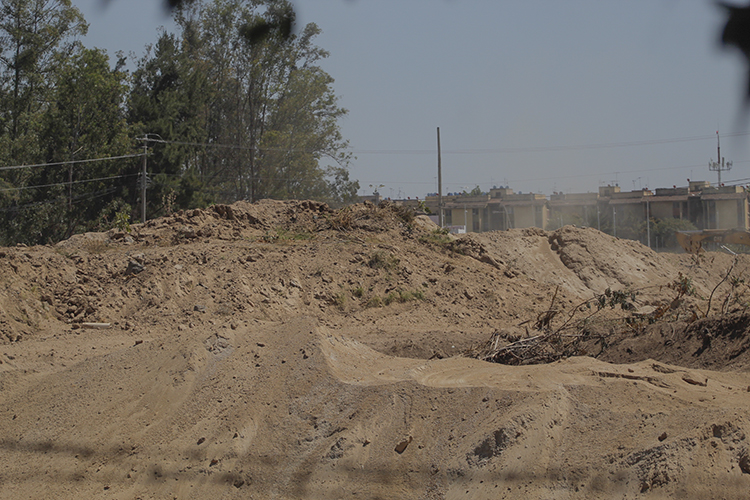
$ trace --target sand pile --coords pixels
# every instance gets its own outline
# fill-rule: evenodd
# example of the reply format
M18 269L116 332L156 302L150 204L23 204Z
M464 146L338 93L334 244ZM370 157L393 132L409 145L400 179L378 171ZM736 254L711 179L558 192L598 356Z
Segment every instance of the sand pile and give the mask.
M359 205L336 212L317 202L264 202L183 212L120 232L80 235L53 247L14 247L0 250L0 498L603 498L744 498L750 485L748 336L745 275L750 259L713 253L701 258L662 253L588 229L522 230L455 237L440 233L434 225L393 206ZM580 355L541 365L507 366L468 358L465 353L494 337L509 343L538 334L535 325L553 303L556 314L543 328L553 331L572 315L581 326ZM633 311L606 307L584 323L578 306L608 290L638 290ZM696 292L676 299L675 282L686 277ZM642 314L636 324L622 319Z

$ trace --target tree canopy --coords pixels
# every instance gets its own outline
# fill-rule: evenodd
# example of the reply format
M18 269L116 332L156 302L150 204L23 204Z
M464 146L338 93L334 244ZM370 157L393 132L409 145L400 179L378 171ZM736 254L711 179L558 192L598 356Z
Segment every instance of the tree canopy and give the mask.
M119 56L113 65L104 51L84 47L77 38L87 31L86 21L69 0L1 0L0 31L0 244L53 242L79 231L108 228L116 217L131 216L131 208L140 205L140 175L146 145L148 173L147 217L159 216L176 209L265 198L309 198L340 204L353 200L360 185L349 179L350 154L337 121L348 112L338 105L331 76L318 65L329 54L313 42L321 30L311 23L294 33L294 11L287 0L198 0L181 4L172 11L178 29L173 33L162 31L132 73L125 70L125 59ZM111 160L80 163L105 158Z
M346 151L348 144L341 136L337 120L347 112L338 106L332 87L333 79L316 64L329 54L312 43L320 31L316 24L308 24L297 34L289 35L281 26L281 20L293 18L293 11L287 1L247 2L236 0L216 0L210 3L197 2L175 10L178 34L163 32L150 53L139 62L129 102L130 120L167 142L163 155L154 159L154 170L166 175L158 179L158 189L179 190L172 179L187 175L203 186L202 195L221 202L248 199L253 201L263 198L312 198L344 203L355 196L359 185L348 180L347 169L351 157ZM263 37L249 37L245 34L256 25L272 26ZM321 165L324 158L334 165Z

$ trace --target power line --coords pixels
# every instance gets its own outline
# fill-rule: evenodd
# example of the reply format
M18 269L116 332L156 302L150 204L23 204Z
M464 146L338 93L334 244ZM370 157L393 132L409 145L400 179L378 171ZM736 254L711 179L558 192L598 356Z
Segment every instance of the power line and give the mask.
M7 208L0 208L0 212L6 213L10 212L14 212L40 206L56 204L64 204L67 200L63 197L59 197L54 199L17 205ZM90 200L105 196L116 191L116 187L112 187L92 193L88 193L74 197L72 201L73 204L77 204L83 201Z
M50 184L19 187L11 188L6 188L0 189L0 192L17 191L30 189L50 187L61 186L68 186L72 184L80 184L84 183L102 181L135 176L140 174L128 174L126 175L122 175L91 179L79 180L71 182L54 183Z
M0 171L18 169L51 166L57 166L84 163L130 158L140 157L144 155L144 153L139 153L137 154L125 155L101 158L74 160L60 162L44 163L40 164L24 165L8 166L0 167Z
M197 142L177 141L161 139L155 139L147 138L149 139L144 139L148 142L152 142L165 144L184 145L188 146L205 147L212 147L229 149L250 150L258 149L256 148L244 146L227 144L215 143L201 143ZM284 149L285 152L289 149ZM141 140L144 140L142 137Z
M599 172L552 176L525 178L514 178L508 179L508 184L522 182L541 181L541 182L567 179L600 177L609 175L648 172L657 171L703 168L702 164L674 166L627 170L619 170L615 172ZM435 185L434 179L422 181L392 181L380 178L376 183L385 183L391 185ZM459 182L448 182L448 186L482 185L486 185L487 181L476 182L475 181L464 180ZM375 184L375 181L359 180L364 185L371 184ZM735 161L734 164L743 163L750 163L750 161ZM741 183L742 179L731 181Z
M509 153L528 153L584 150L605 149L644 146L686 142L702 141L710 139L714 139L712 135L689 136L688 137L664 139L608 143L553 146L538 146L503 148L485 148L450 150L443 150L442 154L486 154ZM353 150L352 153L357 154L435 154L434 150L405 149L403 150ZM750 132L740 132L725 135L733 137L750 135Z
M446 154L484 154L534 152L545 152L644 146L684 142L699 141L713 139L713 135L703 135L677 138L609 143L572 145L568 146L540 146L516 148L472 149L452 150L442 151ZM255 148L230 144L177 141L149 138L146 142L202 147L209 147L244 150L254 150L309 152L314 150L287 148ZM108 157L26 165L21 165L0 167L0 171L50 166L57 166L123 159L143 157L146 153L133 154ZM0 189L0 192L16 191L30 189L68 185L130 177L138 174L132 174L60 183ZM434 154L434 150L353 150L352 154ZM591 173L574 175L527 179L512 179L513 182L521 182L597 176L605 175L608 173ZM701 167L697 165L689 165L621 171L618 173L634 173L647 171L692 168ZM299 181L303 178L257 176L253 180L262 181ZM431 185L432 181L397 181L388 183L402 184ZM747 136L750 132L739 132L726 134L730 137ZM165 175L181 177L181 174L167 174ZM734 163L747 163L745 160Z
M588 144L561 146L539 146L504 148L480 148L449 150L443 150L444 154L484 154L534 152L546 152L627 147L643 146L685 142L701 141L714 138L710 135L703 135L678 138L610 143ZM244 150L299 152L316 152L317 150L298 148L258 148L236 145L217 143L208 143L154 139L149 138L146 142L202 147L209 147ZM98 158L34 164L9 166L0 167L0 171L17 169L76 164L142 157L144 153ZM385 149L381 150L351 150L352 154L434 154L435 150L405 149L396 149L390 150ZM749 136L750 131L725 134L729 137Z
M497 148L477 148L450 150L443 150L442 153L458 155L475 154L526 153L605 149L656 145L686 142L702 141L713 139L713 135L702 135L673 138L636 141L553 146L540 146ZM210 147L243 150L298 152L316 152L317 150L298 148L261 148L227 144L178 141L159 139L147 139L150 142L200 147ZM432 155L436 152L431 149L398 149L358 150L351 150L351 154L416 155L428 154ZM738 132L725 135L730 137L749 136L750 132Z

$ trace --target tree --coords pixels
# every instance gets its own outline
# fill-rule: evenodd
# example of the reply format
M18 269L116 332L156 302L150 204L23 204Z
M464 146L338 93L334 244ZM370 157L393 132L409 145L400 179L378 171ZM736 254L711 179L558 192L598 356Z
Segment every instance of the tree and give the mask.
M0 80L2 84L2 112L0 120L0 134L6 137L7 156L17 161L22 161L32 156L36 150L32 145L36 114L44 109L51 81L49 77L54 68L54 62L60 53L68 53L76 48L76 43L70 39L86 33L87 26L79 10L71 5L71 0L1 0L0 7Z
M123 61L111 70L106 53L96 49L82 49L71 55L58 54L55 73L50 75L48 104L38 118L38 134L40 157L44 162L55 163L123 155L133 152L133 145L125 118L123 103L126 90L126 74L121 67ZM6 240L30 243L44 243L67 238L75 232L94 229L103 216L112 219L117 208L123 205L128 192L127 183L121 179L134 164L133 160L120 160L48 166L26 169L26 187L39 186L32 189L16 190L15 198L0 215L5 215L3 231Z
M48 110L55 87L55 73L61 56L75 52L80 47L74 38L86 32L87 26L80 12L67 0L0 0L0 161L5 165L16 165L45 162L43 143L40 139L44 115ZM39 214L45 210L44 204L34 199L34 191L24 189L41 175L33 169L24 168L0 172L0 232L0 241L15 242L14 233L23 241L37 241L40 232L35 221L40 222ZM29 207L36 207L37 213L27 212Z
M207 154L204 148L193 146L210 142L207 123L213 90L208 79L209 62L204 60L189 25L181 42L174 34L162 33L157 42L140 62L132 77L132 88L128 97L128 120L141 135L147 133L168 142L152 145L148 162L155 173L150 190L148 213L155 214L164 208L161 200L173 195L176 207L198 207L207 205L214 197L205 187L210 181L210 173L204 170Z
M291 6L286 0L246 2L238 0L215 0L207 3L195 2L175 9L175 18L180 29L178 35L163 33L154 51L140 62L130 99L130 119L145 132L157 133L169 142L150 162L158 172L176 176L192 175L203 183L213 201L230 202L240 199L281 198L313 198L335 201L358 190L358 183L349 181L347 169L351 156L346 150L348 143L341 137L337 120L347 112L338 106L332 87L333 79L318 66L318 62L329 54L312 43L321 30L311 23L297 35L290 34L288 21L295 19Z
M127 91L127 73L123 70L124 58L120 57L115 67L111 70L108 56L104 51L97 49L82 49L69 57L60 56L55 77L55 84L50 106L44 116L41 137L47 162L100 158L125 155L133 152L132 133L125 119L124 101ZM58 213L65 213L65 223L55 224L56 239L69 237L78 229L90 229L102 216L113 217L114 213L101 213L103 208L117 198L124 199L129 195L128 187L134 184L133 170L139 165L134 160L93 162L82 165L66 165L64 174L59 167L50 167L42 171L54 173L47 181L67 181L67 186L57 186L51 189L65 191L60 197L67 200L67 209ZM123 180L110 178L130 174ZM52 192L46 194L47 199L53 199ZM91 179L105 179L96 182ZM61 172L66 178L61 180Z
M688 220L673 218L666 218L662 219L655 219L652 229L656 241L660 243L659 247L666 248L678 248L679 246L676 236L676 231L692 231L697 230L696 226Z

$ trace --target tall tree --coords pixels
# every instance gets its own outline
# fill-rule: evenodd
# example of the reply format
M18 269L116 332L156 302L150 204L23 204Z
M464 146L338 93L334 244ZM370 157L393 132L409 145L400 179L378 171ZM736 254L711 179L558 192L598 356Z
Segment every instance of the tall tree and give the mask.
M346 151L348 144L341 136L337 120L347 112L338 106L332 87L333 79L318 66L318 62L329 54L312 43L320 31L313 23L306 26L299 35L289 33L295 14L286 0L255 1L214 0L210 2L195 2L177 9L174 14L180 30L179 35L162 34L155 51L140 62L131 99L131 120L139 121L144 131L168 130L149 110L159 110L163 118L170 101L178 102L177 108L193 110L194 114L186 115L191 130L204 130L204 138L194 134L191 140L170 128L170 141L209 143L200 153L177 158L180 166L166 162L157 165L160 171L198 172L216 201L229 202L239 199L310 197L332 201L342 193L356 192L358 184L349 180L347 169L351 157ZM174 68L161 58L167 52L175 54L180 63ZM201 92L191 93L199 80ZM191 165L186 161L188 156L197 161ZM163 81L168 74L169 85Z
M54 73L61 54L70 54L79 48L76 37L86 33L87 26L80 12L67 0L0 0L0 165L15 165L44 162L45 158L40 136L44 114L48 109L54 87ZM25 240L34 240L37 230L29 232L28 226L35 217L21 211L21 207L35 205L33 190L24 190L38 173L30 169L0 170L0 217L4 218L0 226L0 240L15 241L10 235L15 232Z
M36 152L28 143L33 137L36 115L44 109L51 84L50 74L54 68L53 60L61 53L68 53L76 48L75 37L86 33L87 26L79 10L71 5L71 0L0 0L0 81L2 88L1 134L9 140L5 143L12 145L8 155L16 161L22 160Z
M63 162L72 160L100 158L125 155L134 151L131 128L127 125L124 104L127 91L127 73L123 70L125 59L121 57L113 70L107 54L100 49L82 49L71 56L59 56L49 108L43 116L40 137L47 162ZM67 182L67 185L37 190L46 200L63 199L67 210L59 210L57 214L64 214L65 223L56 223L49 230L51 240L68 237L76 230L91 229L103 214L111 218L113 214L102 213L113 200L128 198L128 186L134 186L138 162L131 160L89 162L79 165L70 164L63 167L54 166L39 170L46 175L39 184Z
M134 144L125 117L124 100L127 89L127 75L119 64L111 70L106 52L94 49L82 49L70 56L58 54L55 73L48 75L50 88L47 105L38 118L37 133L41 160L52 165L18 170L25 172L25 184L15 186L8 196L0 196L0 238L10 242L43 243L63 239L76 232L94 229L103 217L113 218L114 213L128 197L128 178L123 176L133 172L135 162L131 159L111 161L97 161L80 164L58 164L62 162L125 155L132 152ZM130 184L135 184L135 177L131 176Z
M195 145L209 142L207 123L213 87L209 84L206 67L210 65L198 52L197 42L188 26L181 41L173 34L163 32L154 46L150 47L147 56L142 59L133 75L131 91L128 98L128 120L138 128L140 134L149 134L150 138L166 141L150 148L149 163L155 173L150 191L148 213L158 214L163 204L162 200L175 195L176 206L187 207L203 206L214 199L211 193L207 192L208 176L205 170L206 155L204 149Z

